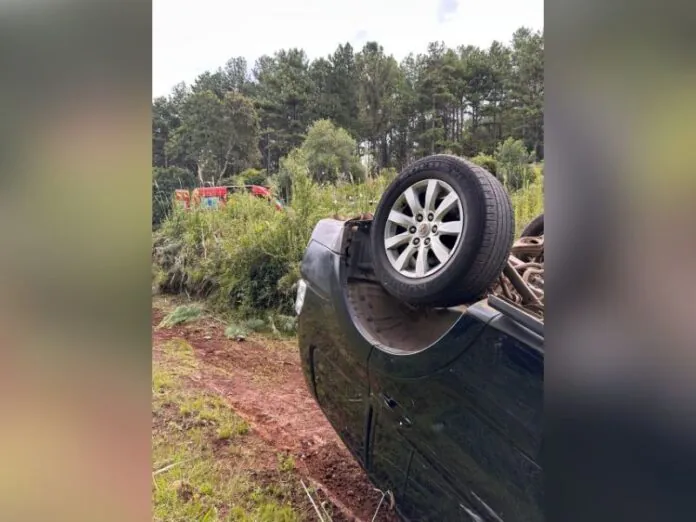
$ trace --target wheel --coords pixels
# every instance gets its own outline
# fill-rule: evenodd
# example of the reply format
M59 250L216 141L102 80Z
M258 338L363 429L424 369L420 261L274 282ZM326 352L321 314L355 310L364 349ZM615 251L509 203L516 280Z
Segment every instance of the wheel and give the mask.
M468 161L451 155L435 155L416 161L408 167L391 183L380 200L372 223L371 238L374 271L387 292L409 304L438 307L453 306L472 301L482 296L501 273L507 261L514 237L514 216L510 200L501 183L491 173Z
M544 214L542 213L536 217L531 221L527 225L523 230L520 237L530 237L539 236L544 234Z

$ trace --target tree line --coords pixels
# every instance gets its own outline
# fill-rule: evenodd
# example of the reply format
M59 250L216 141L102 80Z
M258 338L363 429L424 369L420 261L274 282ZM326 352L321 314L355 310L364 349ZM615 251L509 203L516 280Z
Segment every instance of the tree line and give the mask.
M368 173L391 167L398 170L417 158L436 153L451 153L470 157L479 154L492 154L500 143L509 138L520 140L535 159L544 160L543 108L544 86L543 69L543 33L520 27L507 45L496 41L487 50L472 46L448 47L441 43L431 43L424 54L411 54L399 63L376 42L368 42L358 52L348 43L339 45L333 54L310 61L303 50L293 48L260 57L252 67L241 57L232 58L220 69L203 73L189 86L181 83L167 96L153 100L152 124L153 168L186 172L199 183L218 183L251 168L261 169L267 175L277 173L283 159L305 142L311 123L328 119L342 146L349 143L358 157L369 158Z

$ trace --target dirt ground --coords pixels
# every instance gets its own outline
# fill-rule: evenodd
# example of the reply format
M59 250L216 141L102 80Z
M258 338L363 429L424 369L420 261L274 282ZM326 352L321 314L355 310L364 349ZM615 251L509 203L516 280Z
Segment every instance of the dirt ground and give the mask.
M247 421L263 446L270 450L285 452L293 457L300 475L317 488L322 498L330 500L341 515L333 520L371 521L383 496L368 480L365 474L346 449L308 392L301 370L298 353L292 342L263 339L238 341L227 339L224 335L225 326L210 318L167 329L157 329L165 313L155 307L153 311L153 357L157 357L158 346L171 339L184 339L193 349L201 368L200 382L196 383L224 398L236 413ZM259 446L253 453L258 459L257 465L261 473L268 468L268 452ZM388 511L386 498L375 521L398 521L394 513Z

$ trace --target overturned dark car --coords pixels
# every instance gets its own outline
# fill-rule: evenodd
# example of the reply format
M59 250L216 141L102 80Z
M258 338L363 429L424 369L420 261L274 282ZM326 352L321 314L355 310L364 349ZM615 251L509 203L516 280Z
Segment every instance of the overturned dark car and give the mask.
M310 391L341 438L378 488L389 494L401 519L416 521L543 521L543 475L539 460L542 441L544 351L543 314L543 215L533 221L514 244L514 217L509 198L500 182L485 170L465 160L447 155L434 155L413 163L387 188L372 219L324 220L317 224L304 257L296 305L302 365Z

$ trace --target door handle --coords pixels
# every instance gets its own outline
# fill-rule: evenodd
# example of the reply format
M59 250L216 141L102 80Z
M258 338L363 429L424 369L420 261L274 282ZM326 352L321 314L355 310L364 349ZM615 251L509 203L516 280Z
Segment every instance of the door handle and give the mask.
M390 409L395 409L398 407L398 403L392 398L388 395L382 392L381 396L383 403Z
M400 407L396 400L395 400L385 393L381 393L381 397L384 404L389 410L393 411L397 411ZM401 415L398 419L398 424L400 428L408 428L412 426L412 422L407 416Z

